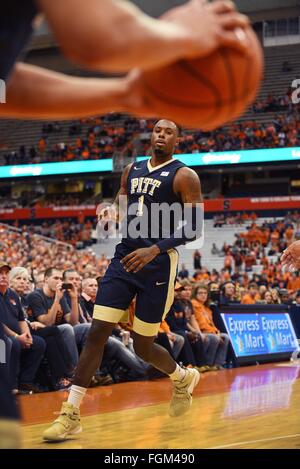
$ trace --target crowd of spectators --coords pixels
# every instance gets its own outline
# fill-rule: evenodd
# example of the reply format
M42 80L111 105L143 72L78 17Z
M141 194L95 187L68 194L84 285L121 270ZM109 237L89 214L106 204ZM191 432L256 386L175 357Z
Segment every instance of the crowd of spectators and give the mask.
M178 277L188 279L192 282L202 282L207 285L212 283L219 288L227 283L234 292L233 300L245 304L281 302L291 304L297 301L297 295L300 296L300 280L297 272L291 272L284 270L280 261L282 251L295 240L300 239L300 212L287 213L284 218L260 222L255 213L231 215L225 217L221 215L215 216L214 227L231 226L234 231L234 225L243 225L246 221L245 232L235 233L235 241L231 246L224 242L223 246L218 246L213 242L211 252L212 256L223 258L223 267L221 271L211 270L201 265L201 256L196 252L194 256L194 272L192 276L183 264Z
M15 392L39 392L43 390L54 390L67 389L72 381L75 368L92 320L93 306L100 283L110 261L104 254L98 258L90 249L79 251L72 246L59 242L60 234L70 228L59 221L52 226L47 222L40 227L39 234L24 226L20 232L5 226L0 227L0 300L1 320L6 328L10 373ZM227 305L231 303L252 304L288 304L295 308L300 308L300 281L298 273L285 271L280 263L280 252L294 240L300 238L300 213L294 212L286 215L283 219L260 223L253 212L246 221L241 215L230 215L222 220L232 226L245 223L245 231L236 235L233 245L213 246L212 255L224 258L224 267L219 271L202 266L202 257L199 251L193 252L194 268L192 274L183 264L178 274L174 302L168 315L162 324L156 340L184 365L198 367L202 372L221 370L228 365L229 337L220 331L214 322L213 310L215 305ZM146 379L162 376L135 354L130 336L135 306L133 301L130 307L130 322L118 325L107 343L103 364L93 378L91 385L103 385L126 380ZM53 240L43 237L52 236Z
M92 232L94 227L92 221L79 214L77 218L71 219L56 219L49 221L44 221L40 223L28 223L19 227L19 221L14 221L14 227L20 229L22 233L22 236L26 236L27 238L32 240L35 234L54 239L61 242L67 243L71 246L75 247L78 249L84 249L91 246L95 242L92 237Z
M153 120L138 119L118 114L111 114L97 118L87 119L71 123L68 132L70 141L64 137L63 141L59 141L61 127L59 123L43 124L41 135L36 145L27 149L23 144L17 152L8 152L2 155L0 164L29 164L58 161L67 161L112 158L115 152L134 157L136 151L134 143L136 137L139 141L138 151L140 155L148 155L150 150L150 133L153 126ZM292 147L300 145L300 128L299 111L300 105L293 104L291 100L291 88L284 96L278 97L271 94L264 100L259 101L253 105L253 113L277 112L277 114L266 123L258 122L254 119L232 124L212 132L195 131L183 130L175 153L195 153L263 148ZM58 137L56 144L50 143L50 135L53 143L53 134Z
M294 90L290 86L284 95L280 96L276 96L272 93L269 94L266 99L258 101L253 104L252 108L255 113L273 112L288 111L292 111L294 107L292 100L292 94Z
M132 150L132 141L135 136L148 129L151 129L152 125L150 121L148 122L143 119L138 119L128 116L122 116L118 114L110 114L96 118L87 118L70 124L68 132L69 137L64 137L63 141L59 140L60 134L62 129L59 123L51 123L43 125L41 135L38 140L36 145L28 148L22 144L18 152L8 152L3 154L1 160L1 165L22 164L36 164L56 161L67 162L77 160L82 160L112 158L115 152L125 152L131 154ZM53 135L54 133L56 143L49 143L54 139Z

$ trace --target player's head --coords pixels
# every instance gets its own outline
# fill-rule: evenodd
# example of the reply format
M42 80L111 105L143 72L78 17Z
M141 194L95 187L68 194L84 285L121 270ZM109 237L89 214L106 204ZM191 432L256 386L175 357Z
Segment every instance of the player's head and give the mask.
M152 154L155 154L155 156L163 158L173 155L175 146L176 146L178 135L178 129L175 123L165 119L163 119L158 121L155 125L152 133L151 142Z

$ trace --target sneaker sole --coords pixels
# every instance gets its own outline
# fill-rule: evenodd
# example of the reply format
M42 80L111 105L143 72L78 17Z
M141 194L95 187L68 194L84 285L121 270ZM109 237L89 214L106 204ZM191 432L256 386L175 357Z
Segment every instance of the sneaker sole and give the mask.
M53 438L45 436L43 436L43 439L46 441L51 441L55 442L56 441L60 441L65 440L67 436L71 435L75 435L81 433L82 431L82 427L80 427L78 428L73 430L69 432L66 432L62 434L57 436L58 437Z

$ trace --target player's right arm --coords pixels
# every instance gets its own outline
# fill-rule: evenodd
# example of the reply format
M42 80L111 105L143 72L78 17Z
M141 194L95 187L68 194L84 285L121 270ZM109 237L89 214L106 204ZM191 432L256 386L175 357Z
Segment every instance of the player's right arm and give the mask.
M231 46L246 50L247 46L245 35L235 33L235 28L244 28L248 26L249 21L247 17L237 12L233 2L225 0L217 0L211 4L204 0L191 0L185 4L168 11L161 19L157 20L145 14L131 3L124 0L62 0L38 0L39 5L54 33L59 44L67 57L76 63L95 69L122 72L137 67L146 69L158 67L185 57L197 57L207 55L219 46Z
M118 192L112 205L101 208L101 204L97 214L98 222L104 221L115 220L113 221L121 220L125 214L126 207L122 204L122 196L127 197L127 181L130 170L132 166L132 162L125 167L125 168L122 174L121 179L120 188Z

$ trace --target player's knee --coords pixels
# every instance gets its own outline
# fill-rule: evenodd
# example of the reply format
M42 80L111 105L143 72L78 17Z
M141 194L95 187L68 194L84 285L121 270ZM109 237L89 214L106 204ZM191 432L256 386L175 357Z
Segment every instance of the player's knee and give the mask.
M107 339L111 333L113 326L112 324L97 320L93 320L88 335L88 339L90 343L98 342L102 340L107 340Z

